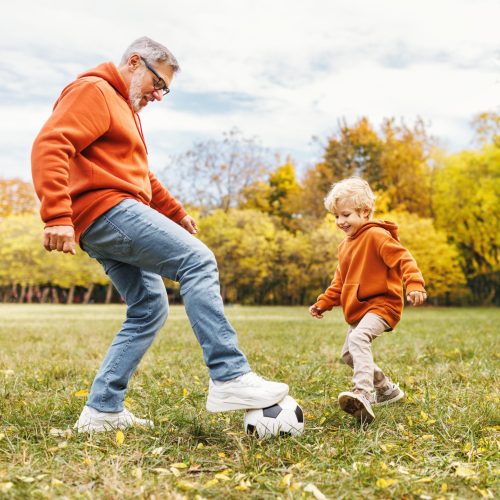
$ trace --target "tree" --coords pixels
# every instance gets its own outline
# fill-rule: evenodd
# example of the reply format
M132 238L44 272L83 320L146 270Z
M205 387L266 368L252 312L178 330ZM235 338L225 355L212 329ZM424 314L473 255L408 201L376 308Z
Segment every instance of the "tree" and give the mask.
M500 113L496 112L484 112L476 115L472 121L472 125L475 131L476 137L476 142L482 146L489 144L492 144L500 148Z
M15 178L13 179L0 179L0 220L9 215L13 215L29 213L34 213L36 210L37 204L34 190L32 184Z
M216 209L221 209L227 212L231 208L237 207L241 200L244 189L260 180L264 180L268 171L266 153L263 147L254 139L244 138L237 128L223 134L223 140L211 140L195 143L192 149L173 159L163 172L162 177L168 186L173 186L172 192L178 193L182 200L199 207L205 214Z
M340 123L337 131L328 141L325 147L322 161L307 172L303 181L305 209L304 214L316 217L324 213L323 200L333 183L347 177L359 176L367 180L375 192L388 192L389 208L393 210L406 210L421 216L430 216L430 155L432 148L432 140L427 136L423 122L419 120L411 128L402 123L398 126L393 119L384 119L380 132L375 131L366 118L362 118L350 127L345 121Z
M436 170L433 182L434 186L432 204L437 226L446 232L450 241L456 245L460 253L462 267L476 301L485 303L498 302L500 230L499 216L500 210L500 148L490 145L477 152L464 152L445 158Z

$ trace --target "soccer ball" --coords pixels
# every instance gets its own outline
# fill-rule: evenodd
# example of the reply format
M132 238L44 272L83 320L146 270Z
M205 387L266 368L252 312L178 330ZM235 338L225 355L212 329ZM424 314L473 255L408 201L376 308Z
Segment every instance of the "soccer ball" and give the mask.
M255 434L260 438L278 435L292 435L296 436L302 434L304 427L304 417L302 409L298 404L291 396L288 395L276 404L272 406L262 409L254 409L246 411L244 419L244 426L246 434Z

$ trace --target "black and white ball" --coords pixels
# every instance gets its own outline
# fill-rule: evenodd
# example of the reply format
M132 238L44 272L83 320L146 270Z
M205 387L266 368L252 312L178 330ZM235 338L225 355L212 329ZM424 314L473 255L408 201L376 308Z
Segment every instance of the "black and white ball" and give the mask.
M275 405L262 409L258 409L248 410L245 415L244 422L245 432L248 434L255 434L260 438L268 437L278 435L292 435L296 436L302 434L304 427L304 415L302 410L298 403L290 396L288 395Z

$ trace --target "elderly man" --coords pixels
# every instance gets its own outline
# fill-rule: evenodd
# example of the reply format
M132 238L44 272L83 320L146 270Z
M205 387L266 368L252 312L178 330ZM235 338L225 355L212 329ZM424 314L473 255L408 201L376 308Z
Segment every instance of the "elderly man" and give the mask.
M191 325L201 346L210 377L206 408L211 412L267 407L281 400L289 392L286 384L264 380L253 372L238 346L236 333L225 316L219 287L217 266L213 253L193 235L197 232L196 223L149 170L146 145L138 113L151 102L160 101L167 95L174 75L180 67L168 48L143 36L128 47L118 67L111 63L104 63L81 75L63 90L50 117L35 140L32 152L32 170L35 187L41 202L41 217L45 223L44 246L49 252L54 250L74 254L76 242L92 257L98 260L127 304L126 319L111 345L93 383L88 400L75 426L81 432L99 431L136 424L152 426L152 421L138 418L122 406L129 379L167 317L168 303L162 275L180 283L180 290Z

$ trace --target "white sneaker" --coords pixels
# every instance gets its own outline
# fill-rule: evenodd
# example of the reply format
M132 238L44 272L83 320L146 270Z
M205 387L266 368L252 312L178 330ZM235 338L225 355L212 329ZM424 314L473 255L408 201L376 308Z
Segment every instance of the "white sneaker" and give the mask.
M101 412L88 406L84 406L80 416L74 427L79 433L86 432L102 432L117 429L123 429L135 425L146 427L153 428L154 424L151 420L136 418L129 410L125 409L123 411L115 413Z
M250 372L231 380L223 382L210 380L206 409L211 412L220 412L234 410L244 410L264 408L274 405L285 397L288 393L289 388L287 384L283 383L268 381L262 378L253 372Z
M375 419L375 415L371 407L370 401L364 394L352 392L343 392L339 394L338 399L341 409L357 418L357 419L363 423L370 423Z

